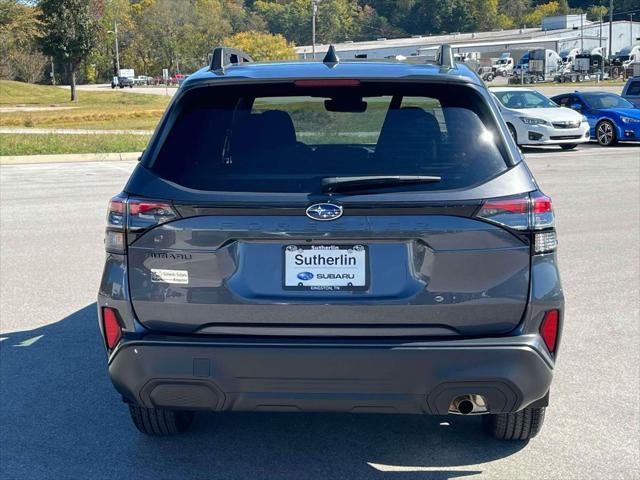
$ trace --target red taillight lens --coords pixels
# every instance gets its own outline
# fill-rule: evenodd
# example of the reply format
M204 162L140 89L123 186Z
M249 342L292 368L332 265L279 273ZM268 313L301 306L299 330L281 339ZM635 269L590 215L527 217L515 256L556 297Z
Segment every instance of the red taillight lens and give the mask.
M550 198L538 192L531 193L531 203L532 217L531 222L532 229L537 230L554 227L554 215Z
M110 201L108 206L107 221L107 227L124 227L125 211L125 198L118 196L114 196Z
M559 310L549 310L545 315L541 323L539 331L542 338L549 351L553 354L555 352L559 325Z
M476 215L487 220L518 230L527 230L529 227L529 213L530 201L528 195L520 197L514 197L502 199L494 199L486 201L480 210Z
M170 204L158 201L137 199L130 198L127 203L128 207L128 228L132 230L141 230L178 218L177 214Z
M111 308L105 307L103 310L103 321L105 341L108 349L111 350L116 346L121 337L121 327L115 310Z
M150 202L138 200L131 200L129 203L129 212L131 215L152 214L156 214L167 210L171 210L171 206L169 204L161 202Z

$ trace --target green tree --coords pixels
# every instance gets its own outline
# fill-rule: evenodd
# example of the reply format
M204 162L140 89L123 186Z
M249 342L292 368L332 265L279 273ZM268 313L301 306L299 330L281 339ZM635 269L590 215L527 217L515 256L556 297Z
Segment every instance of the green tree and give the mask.
M498 5L498 11L507 16L511 18L515 23L519 24L521 19L530 9L532 4L531 0L499 0Z
M63 65L71 89L71 101L76 101L76 74L81 62L89 56L96 44L99 22L94 9L94 3L90 0L41 0L39 4L40 12L40 20L42 24L42 35L40 43L45 54L51 56Z
M285 37L279 34L273 34L251 31L237 33L226 38L222 42L223 45L241 49L250 55L255 61L276 60L281 60L296 59L296 54L293 45L286 40Z
M15 0L0 0L0 78L25 81L30 83L34 83L41 79L46 59L39 50L37 42L41 26L37 17L37 11L34 7Z
M311 29L312 17L311 0L289 0L285 2L274 0L257 0L254 4L255 11L265 19L268 30L272 33L279 33L297 44L311 44ZM358 17L361 11L356 0L323 0L318 6L316 40L320 43L335 43L353 38L358 32Z

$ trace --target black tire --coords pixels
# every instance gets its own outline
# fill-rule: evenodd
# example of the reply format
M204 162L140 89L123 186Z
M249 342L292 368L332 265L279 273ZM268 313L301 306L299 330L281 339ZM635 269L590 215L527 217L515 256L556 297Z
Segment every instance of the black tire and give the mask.
M492 414L483 416L483 424L487 432L497 439L504 440L510 440L525 441L535 437L541 429L544 422L545 412L545 407L539 408L526 408L518 412L501 414Z
M510 133L517 146L518 144L517 133L514 127L509 123L507 123L507 126Z
M576 148L577 146L577 144L560 144L560 147L564 150L571 150Z
M137 405L129 404L129 409L132 420L137 429L144 434L155 436L165 436L178 434L187 430L193 421L193 412L189 411L177 411L158 408L145 408Z
M618 141L615 127L610 121L606 120L601 120L596 126L595 133L597 142L602 146L611 146L615 145Z

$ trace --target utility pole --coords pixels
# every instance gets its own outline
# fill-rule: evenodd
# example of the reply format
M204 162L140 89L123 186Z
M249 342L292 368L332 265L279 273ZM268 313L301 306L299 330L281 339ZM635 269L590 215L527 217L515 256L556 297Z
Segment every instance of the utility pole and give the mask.
M50 57L51 63L51 77L52 85L55 85L56 83L55 78L54 61L53 57Z
M603 18L601 14L599 20L599 47L602 48L602 22Z
M608 51L608 56L609 58L613 54L612 49L612 38L613 32L612 34L613 12L613 0L610 0L609 5L609 27L608 44L609 42Z
M584 17L584 13L580 13L581 20L580 21L580 31L581 49L581 53L585 52L584 51L584 35L583 31Z
M630 13L629 15L630 21L630 26L629 24L630 30L630 40L629 45L633 48L634 43L633 34L633 19L634 13Z
M311 0L312 8L312 56L315 61L316 55L315 51L316 39L316 20L318 8L318 4L319 4L321 0Z
M112 31L110 30L106 33L110 34L114 34L115 40L115 44L116 64L116 75L120 77L120 70L119 53L118 34L117 25L117 21L114 21L114 30Z

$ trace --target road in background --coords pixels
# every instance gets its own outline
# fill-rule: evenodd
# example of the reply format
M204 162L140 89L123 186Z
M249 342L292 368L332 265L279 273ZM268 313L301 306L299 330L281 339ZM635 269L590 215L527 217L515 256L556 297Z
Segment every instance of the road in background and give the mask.
M280 414L199 414L193 431L177 438L150 439L134 430L124 406L109 382L97 325L95 298L104 257L102 241L107 200L122 188L135 161L1 166L0 171L0 334L0 477L10 479L77 478L107 479L276 478L334 479L383 478L422 479L427 478L568 479L637 478L640 415L639 396L640 337L638 315L640 248L640 147L629 145L607 148L590 145L569 153L556 148L527 150L526 158L543 190L553 197L557 218L560 264L566 296L566 323L545 426L540 435L528 444L495 441L480 432L480 418L382 415Z

